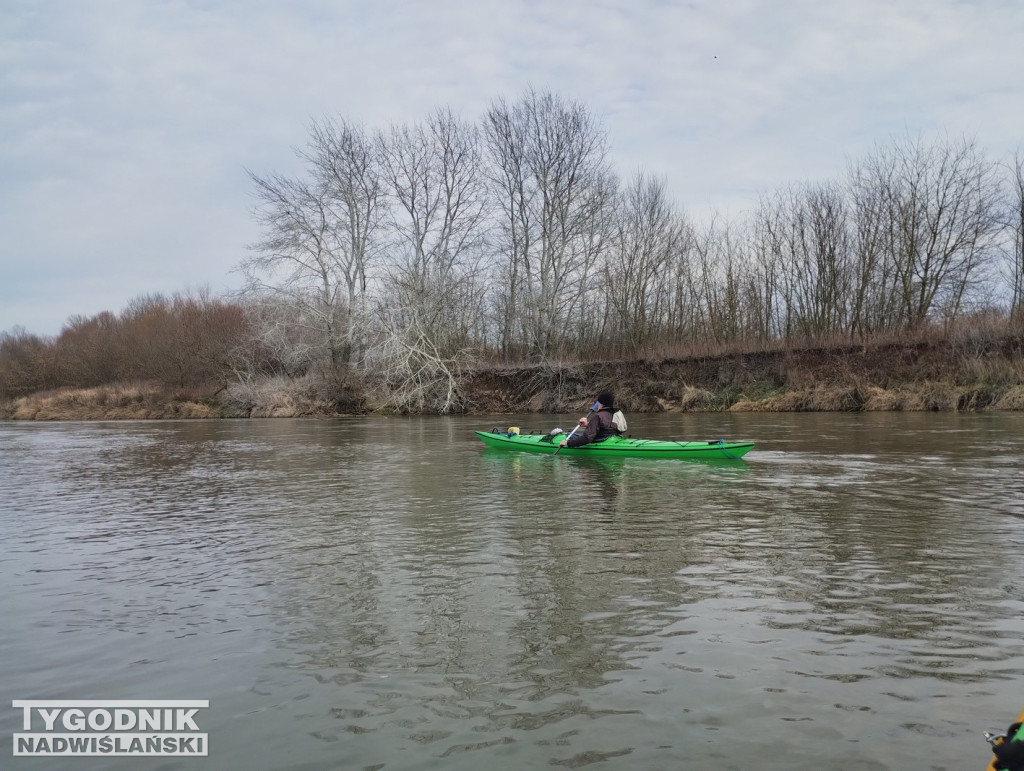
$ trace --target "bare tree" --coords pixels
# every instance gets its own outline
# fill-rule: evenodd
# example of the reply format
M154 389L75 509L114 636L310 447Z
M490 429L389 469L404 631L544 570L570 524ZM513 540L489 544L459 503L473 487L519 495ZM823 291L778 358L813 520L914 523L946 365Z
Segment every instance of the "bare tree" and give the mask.
M851 338L863 338L881 330L896 328L902 322L895 264L887 248L889 230L887 208L884 195L886 171L884 167L871 161L861 161L850 165L848 173L851 214L852 282L850 300L850 324Z
M503 345L507 350L520 331L531 355L541 359L552 353L578 320L582 293L607 242L609 219L606 215L617 183L606 161L605 133L582 105L563 100L550 93L530 90L514 105L500 99L487 111L484 127L490 159L490 174L500 215L498 248L506 257L502 278L507 292L500 302Z
M318 358L333 377L341 376L356 352L359 320L378 229L381 183L374 149L360 130L346 123L326 121L313 127L309 147L296 153L307 162L307 175L301 178L272 174L263 177L250 172L259 204L255 215L263 230L263 238L252 247L253 255L240 264L252 299L277 303L291 311L291 322L317 339ZM268 315L280 319L279 311Z
M666 269L666 278L664 306L666 315L664 333L659 342L678 344L682 341L691 342L705 333L706 328L698 276L701 252L699 238L703 233L687 220L682 220L679 239L672 251Z
M1008 223L1010 235L1010 271L1012 292L1010 309L1012 322L1017 325L1024 325L1024 154L1018 151L1015 155L1011 168L1012 177Z
M893 270L903 323L910 328L918 326L938 309L946 317L955 316L962 307L966 294L986 266L1000 229L996 203L999 199L997 178L994 165L985 159L974 143L965 139L927 145L921 139L898 142L878 150L867 162L879 187L878 193L885 229L885 248Z
M342 305L345 294L334 256L340 249L334 220L331 215L328 189L321 183L275 175L267 177L251 176L262 204L259 218L266 236L252 248L255 254L244 261L241 267L247 278L247 291L251 299L272 302L291 310L291 323L316 334L324 358L330 370L337 370L345 363L346 344L350 336L344 322L348 314Z
M652 341L668 315L668 267L674 256L679 253L686 230L685 222L669 201L664 181L638 172L629 185L618 196L616 208L616 224L605 264L605 294L612 311L611 321L615 336L621 339L629 352L635 354Z
M748 317L749 308L748 297L751 268L749 254L749 238L745 237L740 227L715 219L696 233L693 243L694 263L688 279L693 283L690 292L698 316L694 339L722 344L728 344L742 341L754 325Z
M315 176L327 192L330 209L338 233L337 247L333 254L336 269L347 292L347 342L346 359L357 358L366 342L362 333L367 312L366 301L369 284L369 274L379 259L383 210L387 201L380 161L374 141L359 127L344 120L327 119L313 125L309 145L300 155L307 161Z
M484 133L491 163L489 171L497 212L498 248L501 256L494 272L494 282L499 289L493 294L498 320L498 336L501 352L507 357L511 355L518 342L519 323L516 316L516 311L524 294L524 262L531 249L532 239L536 228L533 222L534 199L537 194L525 159L527 126L524 121L515 119L513 106L501 102L491 108L484 120Z
M139 296L131 300L118 319L107 313L95 317L88 326L77 325L76 330L103 330L106 343L100 350L117 350L115 358L103 352L101 359L116 358L117 375L102 382L111 382L116 379L156 380L168 386L196 386L224 382L229 371L234 349L249 337L250 329L242 307L213 296L208 288L200 288L168 297L160 294ZM68 329L57 342L84 351L92 349Z
M408 309L416 319L416 326L426 330L434 342L444 348L446 340L463 345L477 314L482 313L476 281L486 225L487 205L486 188L481 169L480 144L476 127L457 120L450 110L437 110L426 123L413 127L401 126L378 138L383 172L394 203L390 211L392 257L389 288L384 297L392 323L397 320L394 309Z
M768 340L784 335L783 331L789 323L788 312L789 305L784 294L787 266L785 240L780 236L783 231L782 215L772 198L765 196L761 200L753 215L750 234L753 259L748 281L754 337L763 340Z
M106 311L91 317L77 315L69 317L55 343L57 364L63 384L88 387L114 382L120 377L130 377L139 375L131 372L128 365L152 364L153 354L149 351L142 351L129 363L126 359L125 337L123 323L113 314ZM153 376L147 372L140 375L146 377Z
M14 327L11 331L0 332L0 397L11 398L22 396L45 389L63 385L56 371L57 358L53 340L29 333L23 327Z
M798 187L788 187L763 200L755 216L754 233L762 253L756 266L762 276L772 275L772 299L767 301L767 307L779 307L782 313L781 330L784 335L799 335L809 338L845 331L848 319L848 301L851 284L851 259L846 208L843 193L836 184L810 184Z

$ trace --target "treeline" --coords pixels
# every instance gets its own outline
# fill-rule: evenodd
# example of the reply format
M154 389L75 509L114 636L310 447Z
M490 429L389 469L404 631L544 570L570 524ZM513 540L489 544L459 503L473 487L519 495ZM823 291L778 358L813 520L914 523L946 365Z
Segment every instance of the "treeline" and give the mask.
M9 333L0 344L0 388L8 395L60 385L83 385L119 378L149 378L182 384L223 380L240 400L253 400L262 383L305 381L321 396L360 393L375 405L403 410L450 411L464 406L459 380L467 368L495 362L551 362L849 341L908 336L982 316L1006 330L1024 326L1024 159L997 163L967 138L896 138L856 160L835 180L795 183L765 195L741 219L696 221L672 200L665 181L642 171L623 178L612 167L606 130L584 104L532 89L513 101L498 99L473 123L440 108L419 123L370 130L343 118L313 122L297 174L251 173L261 237L238 267L247 284L232 301L204 297L144 298L119 315L72 320L55 342Z
M0 335L0 396L15 397L60 387L86 388L121 381L153 381L169 388L205 387L213 383L226 384L233 358L250 337L250 328L242 307L236 303L212 297L205 291L172 296L151 295L134 299L118 316L106 311L92 317L71 317L57 337L48 338L17 330Z
M308 145L297 152L305 167L300 176L253 175L264 237L241 267L248 279L248 298L260 306L265 340L285 333L303 340L302 355L314 357L322 368L376 372L393 393L426 395L448 407L449 374L471 359L545 361L561 358L626 357L709 346L865 340L953 322L979 312L1019 321L1024 307L1024 171L1020 157L1010 166L995 163L970 139L897 139L852 162L841 179L791 185L763 197L742 221L696 222L672 202L664 181L641 172L621 180L608 160L608 139L602 126L584 106L549 93L529 91L517 101L496 100L478 123L468 123L442 108L419 123L370 132L349 121L324 119L312 125Z

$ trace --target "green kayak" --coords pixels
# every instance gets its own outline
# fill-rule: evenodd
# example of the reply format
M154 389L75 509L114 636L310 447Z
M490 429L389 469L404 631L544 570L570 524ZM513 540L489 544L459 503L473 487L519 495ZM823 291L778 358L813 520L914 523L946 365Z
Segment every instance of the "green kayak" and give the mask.
M684 459L739 459L755 446L750 442L727 442L723 440L707 441L667 441L611 437L602 441L575 448L564 447L558 454L594 457L630 457ZM511 434L495 429L491 431L475 431L476 435L489 447L508 450L553 454L559 448L559 443L567 435L533 434L527 435Z

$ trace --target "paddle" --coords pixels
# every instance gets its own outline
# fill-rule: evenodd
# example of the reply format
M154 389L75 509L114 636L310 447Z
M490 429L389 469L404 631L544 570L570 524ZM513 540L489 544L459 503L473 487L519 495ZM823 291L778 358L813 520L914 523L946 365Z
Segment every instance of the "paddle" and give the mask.
M565 439L566 444L576 432L581 425L578 421L577 424L574 428ZM600 402L595 401L590 410L590 413L588 414L588 418L592 415L597 408ZM557 454L562 447L561 443L557 449L556 449L554 454Z
M993 757L985 771L993 771L993 769L1018 769L1024 767L1024 726L1024 711L1022 711L1015 722L1007 730L1005 734L994 734L988 731L984 733L985 738L989 741L993 749Z

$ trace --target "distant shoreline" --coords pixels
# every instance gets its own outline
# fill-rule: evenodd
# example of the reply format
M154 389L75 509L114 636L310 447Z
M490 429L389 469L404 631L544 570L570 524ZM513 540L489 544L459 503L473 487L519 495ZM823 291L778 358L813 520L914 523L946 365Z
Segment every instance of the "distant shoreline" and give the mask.
M1024 410L1024 336L1012 336L995 340L898 343L868 346L837 346L625 361L479 367L459 375L460 415L559 413L571 412L587 407L600 389L613 388L619 404L628 412L835 412ZM301 379L270 385L245 403L229 396L224 383L203 388L174 389L155 383L114 383L88 388L63 388L12 398L0 404L0 419L53 421L70 420L208 419L396 414L376 408L354 389L332 399L312 395ZM435 414L412 410L404 414Z

